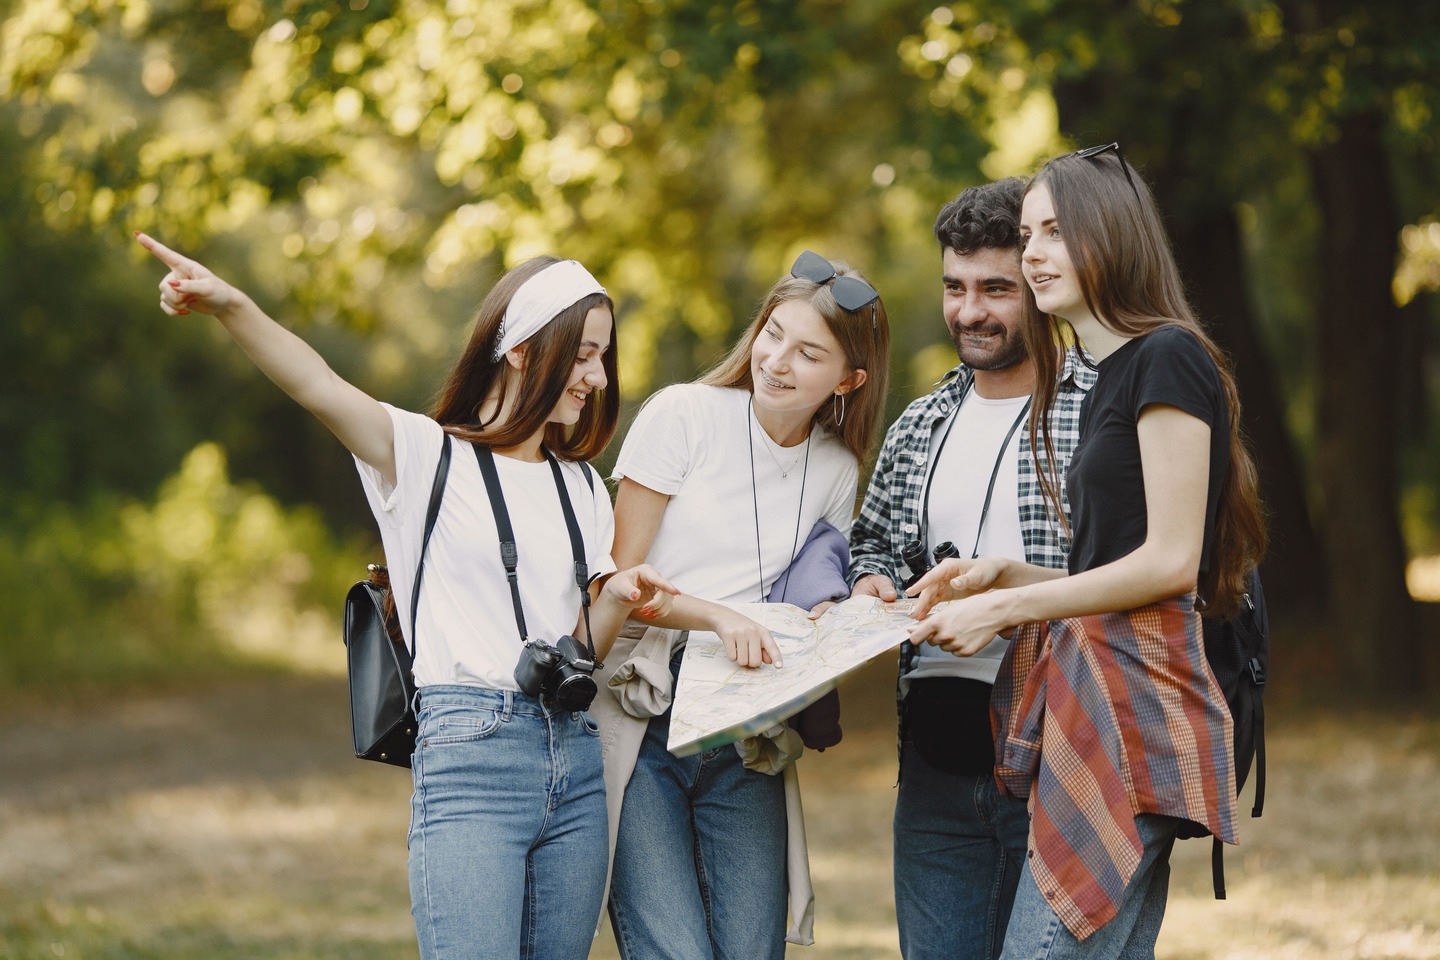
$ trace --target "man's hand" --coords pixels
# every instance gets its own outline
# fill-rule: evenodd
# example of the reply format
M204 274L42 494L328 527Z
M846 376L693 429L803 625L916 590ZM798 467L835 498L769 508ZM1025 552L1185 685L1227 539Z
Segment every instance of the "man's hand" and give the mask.
M855 583L851 592L851 597L864 596L876 597L883 602L891 602L897 599L898 595L894 584L890 578L882 574L871 573L860 577Z

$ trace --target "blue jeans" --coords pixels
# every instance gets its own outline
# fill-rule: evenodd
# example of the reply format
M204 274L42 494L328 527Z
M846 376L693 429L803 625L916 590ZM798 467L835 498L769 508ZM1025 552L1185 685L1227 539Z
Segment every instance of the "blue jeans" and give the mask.
M1152 960L1168 899L1169 861L1179 821L1173 817L1149 814L1136 816L1136 826L1144 848L1142 858L1123 895L1117 916L1083 941L1077 941L1050 906L1033 879L1027 859L1007 933L1002 960L1067 960L1074 957L1103 960Z
M409 870L413 917L423 960L585 960L601 910L607 858L607 822L598 729L586 713L557 712L525 694L470 686L428 686L420 689L409 846Z
M896 910L902 955L908 960L935 960L961 957L988 960L999 956L1025 857L1029 825L1026 803L1006 798L991 776L948 773L930 766L908 740L901 746L901 769L894 821L894 875Z
M785 851L787 833L783 778L745 770L733 744L678 759L667 751L669 713L651 719L622 806L609 907L619 953L626 960L782 960L785 950L787 895Z

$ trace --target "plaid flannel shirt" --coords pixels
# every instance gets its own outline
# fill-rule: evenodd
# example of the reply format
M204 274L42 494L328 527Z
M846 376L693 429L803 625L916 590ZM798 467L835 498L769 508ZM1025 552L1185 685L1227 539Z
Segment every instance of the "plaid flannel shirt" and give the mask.
M974 372L961 365L949 371L936 390L912 402L888 430L859 515L852 526L850 584L871 573L887 576L898 586L909 575L900 552L907 541L922 538L923 493L931 464L932 447L945 420L954 412L973 384ZM1058 519L1052 517L1037 474L1037 453L1032 446L1028 418L1022 426L1018 472L1018 505L1026 562L1059 569L1065 568L1070 544ZM1066 352L1050 426L1057 460L1062 501L1067 517L1070 511L1064 481L1070 458L1078 441L1081 405L1098 374L1093 364L1081 358L1080 348L1072 346ZM902 647L902 673L908 671L909 643ZM954 437L951 442L964 443L964 437Z
M953 413L973 384L974 372L961 365L948 372L934 391L913 401L888 430L859 515L852 525L850 585L869 573L888 576L898 587L910 574L900 554L906 541L922 538L923 499L933 446L946 419ZM1019 516L1026 562L1061 569L1067 565L1069 542L1058 519L1052 517L1037 472L1037 454L1031 442L1028 417L1022 426L1017 491ZM1059 488L1066 517L1071 514L1064 480L1072 454L1078 442L1081 406L1098 375L1096 365L1073 344L1066 352L1049 426L1059 471ZM916 651L907 640L900 647L898 677L902 677L912 669ZM897 680L897 738L904 739L905 701Z
M1145 812L1192 820L1226 843L1237 843L1232 716L1206 659L1201 624L1192 593L1131 610L1020 626L997 674L991 706L997 737L996 778L1010 797L1029 800L1032 815L1027 864L1047 902L1077 939L1083 940L1114 918L1144 849L1134 817Z

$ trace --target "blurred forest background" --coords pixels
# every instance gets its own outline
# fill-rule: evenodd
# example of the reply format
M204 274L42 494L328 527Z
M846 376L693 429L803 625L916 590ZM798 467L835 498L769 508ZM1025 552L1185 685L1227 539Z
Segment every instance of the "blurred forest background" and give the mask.
M929 229L937 208L967 184L1032 170L1060 150L1116 139L1155 186L1196 305L1235 360L1274 527L1265 583L1286 640L1275 665L1345 703L1415 704L1440 684L1433 600L1440 599L1440 343L1435 293L1440 284L1440 4L1325 0L967 0L940 6L879 0L591 0L282 0L0 0L0 571L15 601L0 647L0 690L159 680L248 663L335 662L336 601L377 543L349 459L335 440L265 380L204 318L168 319L154 305L159 270L129 238L142 229L210 264L315 343L341 373L381 398L422 410L463 341L474 306L505 266L545 250L584 260L619 301L623 384L630 407L659 385L692 377L726 347L770 282L807 246L860 265L884 294L895 328L892 415L954 361L939 315L939 256Z
M423 410L461 346L476 305L503 268L541 251L582 259L617 298L626 407L712 363L773 281L806 246L862 267L885 297L894 329L891 417L954 362L940 315L939 255L929 228L940 205L970 183L1032 171L1048 155L1113 139L1154 185L1197 309L1235 359L1273 526L1265 579L1273 616L1270 807L1232 859L1231 901L1210 900L1206 844L1181 850L1161 954L1173 958L1439 957L1440 722L1433 718L1440 668L1440 4L1333 0L738 0L0 0L0 573L11 613L0 642L0 957L373 957L414 955L404 885L405 777L346 756L339 599L380 548L349 457L325 430L264 379L208 317L166 318L155 304L161 269L130 238L142 229L213 266L317 346L340 373L384 400ZM804 762L823 945L793 953L824 958L894 956L888 837L893 791L892 665L875 663L847 694L846 747Z

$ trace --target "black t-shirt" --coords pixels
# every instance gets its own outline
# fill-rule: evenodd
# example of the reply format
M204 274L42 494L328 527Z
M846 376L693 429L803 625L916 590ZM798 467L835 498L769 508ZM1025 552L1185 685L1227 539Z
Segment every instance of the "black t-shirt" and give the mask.
M1171 325L1130 340L1100 363L1098 378L1081 407L1079 440L1068 471L1067 490L1072 509L1073 541L1068 563L1071 575L1118 560L1143 544L1147 533L1147 509L1136 422L1146 406L1156 404L1174 406L1211 426L1208 492L1200 572L1208 571L1220 488L1228 469L1229 449L1228 407L1217 367L1200 341L1185 329Z

